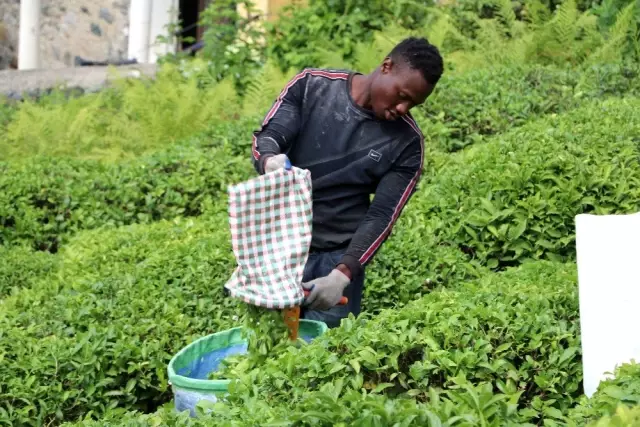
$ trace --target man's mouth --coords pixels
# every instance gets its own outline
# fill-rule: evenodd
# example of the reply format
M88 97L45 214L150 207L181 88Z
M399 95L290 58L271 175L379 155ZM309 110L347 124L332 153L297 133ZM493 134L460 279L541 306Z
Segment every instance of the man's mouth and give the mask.
M390 120L396 120L398 116L398 115L394 113L390 110L386 110L387 114L387 118Z

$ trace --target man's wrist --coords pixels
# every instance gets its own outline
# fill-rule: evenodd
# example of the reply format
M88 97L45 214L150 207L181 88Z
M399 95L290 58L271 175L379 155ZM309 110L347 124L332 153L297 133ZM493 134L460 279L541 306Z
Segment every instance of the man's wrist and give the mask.
M275 156L271 153L266 153L261 156L258 162L259 166L258 170L261 175L265 174L266 161L270 158Z
M344 267L339 267L349 272L348 273L347 276L352 280L360 274L363 268L360 262L355 256L351 255L344 255L338 264L338 267L342 265Z
M344 264L340 264L336 266L336 269L342 273L350 280L352 280L352 274L349 268Z

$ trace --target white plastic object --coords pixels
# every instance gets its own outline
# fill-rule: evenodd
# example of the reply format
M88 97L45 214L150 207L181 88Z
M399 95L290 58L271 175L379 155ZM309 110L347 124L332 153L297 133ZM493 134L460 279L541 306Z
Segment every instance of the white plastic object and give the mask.
M638 307L640 300L640 213L622 215L599 215L585 214L577 215L575 219L580 319L583 358L584 390L587 397L591 397L602 380L611 377L606 373L611 373L621 364L640 360L640 335L636 332L640 321L640 311Z

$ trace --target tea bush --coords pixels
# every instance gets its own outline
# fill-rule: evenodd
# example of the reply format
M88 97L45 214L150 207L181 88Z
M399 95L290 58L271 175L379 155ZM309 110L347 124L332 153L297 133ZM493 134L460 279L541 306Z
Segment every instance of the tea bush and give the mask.
M488 274L487 267L500 268L538 258L572 259L572 216L577 212L613 212L637 207L638 139L637 98L589 102L579 108L542 118L456 154L430 153L424 181L368 272L363 318L351 320L319 342L266 364L264 368L247 375L234 391L229 404L215 409L217 419L201 420L202 425L239 425L272 422L330 425L351 421L365 425L387 424L426 425L455 420L492 425L563 422L580 395L581 371L574 266L541 262L499 274ZM237 305L222 296L221 287L234 265L227 232L225 190L228 183L244 179L253 173L246 152L250 140L244 138L257 116L246 115L244 121L213 127L193 141L133 160L115 163L57 158L3 164L2 221L21 219L32 228L3 227L9 242L31 244L46 235L67 241L56 254L36 255L28 249L4 251L25 265L42 255L43 265L26 274L9 267L4 277L17 277L24 286L10 285L13 294L4 298L0 322L0 385L0 423L35 425L88 418L137 423L180 424L181 417L162 411L144 416L124 411L152 412L171 398L166 382L166 365L171 355L199 336L239 324ZM77 208L68 225L57 228L49 225L60 213L56 203ZM484 209L496 209L490 224L479 224ZM42 192L42 208L27 203ZM528 220L522 230L513 227L520 215ZM89 212L98 218L86 220L76 212ZM522 250L509 260L511 244ZM588 418L593 421L601 414L596 408Z
M244 158L235 156L230 151L237 149L201 137L141 158L116 163L51 157L42 157L26 163L0 163L0 244L9 245L16 243L28 244L39 250L56 251L69 235L80 230L96 228L103 225L118 226L136 223L144 223L181 216L187 217L200 215L206 206L225 196L228 183L241 181L254 173L248 155Z
M150 411L170 398L166 381L166 365L173 354L197 337L240 324L242 312L235 301L223 297L222 288L235 266L227 223L226 199L207 208L199 218L176 218L170 221L88 230L74 234L55 256L60 267L55 276L45 277L7 298L3 303L4 313L0 315L0 356L9 362L0 367L0 376L8 379L6 386L0 386L0 406L1 422L7 420L21 423L72 420L80 416L99 417L117 408L116 414L129 409ZM429 254L426 248L413 254L415 264L419 263L416 257L428 256L418 272L402 274L390 264L373 276L373 292L368 297L372 311L401 305L430 290L431 286L424 287L419 274L434 278L434 284L454 284L466 277L477 277L482 269L468 266L455 248L444 248ZM394 254L392 249L382 263L398 262L403 253ZM25 266L29 259L16 256L17 262ZM24 371L26 376L15 376L17 371Z
M291 348L276 359L270 359L262 367L240 376L232 387L225 403L201 403L201 409L214 411L192 425L369 425L438 425L458 419L473 425L496 426L559 420L579 397L581 372L579 333L577 322L578 308L575 265L542 262L527 265L460 285L456 290L438 290L397 310L386 310L376 317L365 316L345 321L340 328L331 330L310 344L297 349ZM161 409L154 415L132 420L132 424L146 425L153 420L170 425L180 418Z
M603 416L601 419L592 422L588 424L588 427L622 427L640 425L640 406L629 408L626 406L619 406L616 410L615 414Z
M462 252L454 245L440 242L435 234L443 225L441 218L425 216L423 212L409 204L395 227L392 235L382 247L366 271L364 295L362 303L363 309L370 313L376 313L383 309L402 306L439 287L455 287L459 282L484 276L489 270Z
M636 114L640 106L639 97L592 102L580 108L560 115L546 117L498 136L486 144L471 147L462 153L446 157L434 173L431 182L418 193L410 208L420 211L423 218L439 218L442 225L432 232L444 243L454 244L482 264L490 268L503 268L534 259L570 260L575 258L574 216L581 213L614 214L640 211L640 115Z
M66 236L76 231L105 224L122 225L184 215L199 215L203 201L225 191L227 183L246 178L253 173L249 161L251 134L263 117L246 107L247 113L238 120L213 125L189 141L141 157L114 163L95 160L37 156L29 162L6 162L0 165L3 174L0 178L0 223L4 225L0 238L2 245L17 242L32 244L36 249L56 251ZM569 109L584 102L576 97L576 73L551 69L518 69L502 68L498 70L481 70L452 77L444 82L423 111L443 111L441 117L427 117L419 111L416 115L426 135L428 147L446 150L469 144L480 137L505 130L507 126L523 124L534 115ZM581 93L610 93L615 94L634 90L638 73L629 67L593 67L590 75L603 77L584 78L585 86ZM263 83L269 87L262 89L251 87L252 92L266 111L270 94L277 91L275 72L265 72ZM496 75L504 79L496 87ZM225 164L226 169L219 168L218 164Z
M563 69L554 67L524 66L501 66L477 69L463 73L445 74L431 97L416 113L416 119L424 132L429 144L443 151L456 151L488 136L494 135L524 124L540 116L567 111L583 104L588 100L601 99L605 96L634 95L640 94L640 64L599 64L582 70Z
M621 364L613 373L614 377L601 382L596 392L590 399L582 398L579 404L568 412L568 426L572 427L592 423L598 427L606 425L634 425L630 417L637 421L640 414L640 365L634 362ZM632 413L624 411L623 407L633 407ZM604 417L598 425L599 417ZM620 424L621 420L626 422Z
M197 337L233 326L237 321L237 303L223 295L221 286L230 276L234 263L227 227L220 226L227 220L224 210L212 210L198 220L181 219L103 230L93 230L77 234L59 254L61 267L56 277L48 277L3 299L0 318L0 425L49 425L87 415L97 417L112 408L151 411L168 398L166 367L172 355Z
M285 426L359 426L357 427L399 425L416 427L450 425L475 425L480 422L487 426L516 425L518 418L510 403L500 396L496 396L485 386L467 386L462 391L431 392L431 405L410 399L392 399L379 394L349 390L338 397L344 385L339 380L336 385L326 384L321 390L311 390L305 393L306 400L297 403L293 408L282 405L271 407L261 400L252 401L251 407L260 412L246 413L231 419L222 419L215 417L189 418L186 413L176 413L165 407L153 414L128 413L120 417L109 417L98 422L86 421L68 425L68 427L111 426L186 426L201 427L222 426L237 427L246 425ZM483 405L484 414L479 415L476 405Z
M408 304L400 310L387 310L371 320L366 316L344 322L340 328L331 330L310 345L298 350L292 349L277 359L267 361L263 367L240 377L240 382L231 386L228 406L216 407L214 413L250 424L263 407L289 407L289 416L282 421L300 418L309 423L339 421L347 423L358 418L358 413L349 414L335 409L311 413L301 410L312 406L306 393L323 390L334 398L336 407L348 407L363 389L370 393L382 393L393 398L411 398L421 402L430 402L430 388L457 391L469 384L482 389L484 384L489 384L483 392L504 394L501 398L517 404L519 417L535 424L543 417L553 417L571 407L582 391L580 385L581 372L579 331L577 323L578 307L575 266L540 262L525 265L498 275L489 275L479 280L462 284L454 290L436 291ZM264 401L263 405L252 407L256 401ZM472 416L490 416L479 411Z
M30 287L39 280L51 273L56 272L59 267L59 262L58 258L47 252L35 251L30 247L18 246L8 249L0 246L0 299L10 294L15 290Z
M358 418L348 425L394 425L398 423L408 426L438 426L449 420L452 424L464 422L460 425L476 425L482 420L488 426L520 425L535 425L525 422L515 409L515 404L500 393L492 392L488 384L477 386L466 384L462 387L445 391L431 389L428 403L410 399L389 397L382 393L349 390L338 398L336 396L344 386L344 382L340 380L334 388L329 382L320 389L310 390L304 393L305 399L297 402L294 415L286 405L270 406L261 397L254 397L249 402L260 411L256 415L269 414L262 419L255 422L265 426L264 419L273 419L272 425L292 425L297 421L302 421L298 425L307 425L320 419L319 425L329 425L333 419L336 425L346 425L344 421L358 413ZM591 399L582 399L581 403L563 415L554 412L554 418L545 418L544 425L570 427L619 427L636 425L640 415L638 391L638 369L636 364L625 364L615 371L615 379L604 381L599 390ZM224 418L201 415L197 419L189 418L187 413L177 413L167 405L150 415L132 411L122 415L109 415L98 422L89 420L65 425L71 427L124 426L150 427L159 425L205 427L214 426L240 426L240 409L235 419L225 414Z
M229 82L204 61L165 65L156 81L126 81L98 94L66 100L51 97L0 111L0 300L0 425L223 425L404 425L530 425L565 426L623 424L638 416L638 371L634 366L623 367L591 400L583 397L573 218L578 213L636 212L640 203L639 74L630 6L623 9L612 29L598 29L595 17L579 12L574 1L564 2L552 15L536 0L519 9L516 4L472 2L459 7L436 9L401 0L392 3L320 2L273 27L275 38L265 67L242 77L242 97ZM427 146L425 177L390 237L368 269L363 316L345 322L308 346L288 350L257 369L239 374L227 402L201 405L214 412L197 421L174 413L166 376L167 363L176 352L199 337L243 323L239 302L223 296L222 288L235 266L228 229L226 186L254 175L250 162L251 135L290 76L288 64L320 66L328 60L367 73L398 38L407 34L427 35L444 52L448 70L432 99L415 113L425 133ZM239 74L245 51L236 52L229 74ZM303 24L305 32L276 33ZM321 8L328 23L308 12ZM305 50L290 49L304 40L311 41ZM383 30L357 38L366 28Z

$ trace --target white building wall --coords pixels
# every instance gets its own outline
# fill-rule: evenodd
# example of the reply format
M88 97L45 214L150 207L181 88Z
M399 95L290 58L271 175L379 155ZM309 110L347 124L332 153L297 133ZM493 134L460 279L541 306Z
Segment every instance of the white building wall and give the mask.
M34 67L48 69L71 67L76 64L76 57L93 61L120 61L137 57L144 62L155 62L160 55L175 51L175 43L168 46L155 44L156 35L168 35L167 26L169 22L177 22L178 0L22 0L0 0L0 69L18 66L20 56L22 57L21 66L26 69ZM26 21L23 33L22 55L20 53L20 24L21 2ZM136 23L130 29L129 22L132 15ZM40 31L35 35L34 26Z

